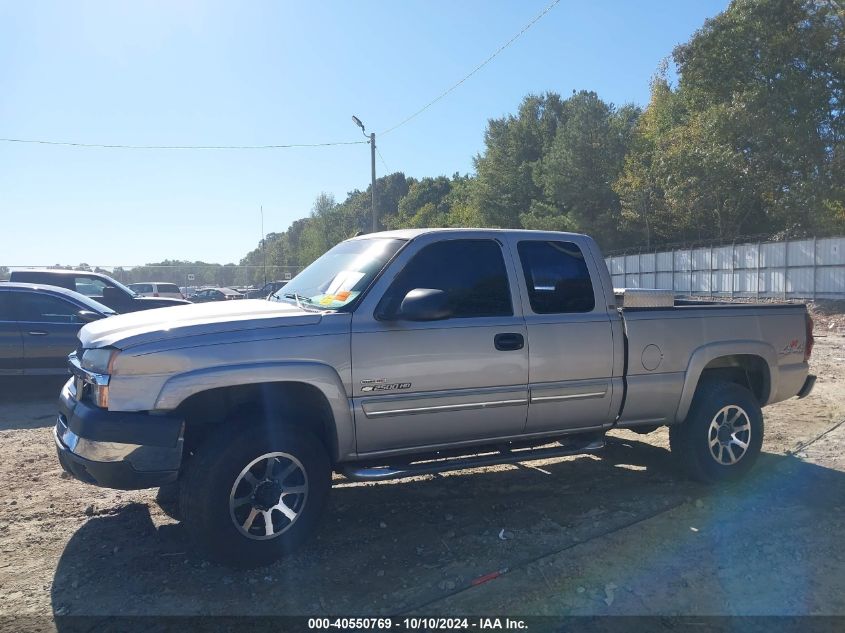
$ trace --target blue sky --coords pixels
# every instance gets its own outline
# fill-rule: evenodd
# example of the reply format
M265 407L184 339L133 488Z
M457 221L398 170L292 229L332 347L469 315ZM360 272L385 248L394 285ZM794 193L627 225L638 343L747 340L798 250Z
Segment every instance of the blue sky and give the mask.
M195 0L115 2L8 2L0 2L0 137L144 145L242 145L352 141L362 138L349 117L355 114L377 133L395 125L475 67L545 7L550 1L425 0L334 2L200 2ZM300 149L229 151L87 149L0 143L0 265L76 264L132 265L168 258L236 263L260 238L259 205L264 205L266 232L279 231L307 213L321 190L343 199L347 192L369 184L369 151L366 145ZM598 0L590 2L564 0L479 73L415 120L377 140L388 169L417 177L472 171L472 157L482 149L486 120L513 112L526 93L591 89L610 102L646 104L649 79L664 56L727 5L727 0Z

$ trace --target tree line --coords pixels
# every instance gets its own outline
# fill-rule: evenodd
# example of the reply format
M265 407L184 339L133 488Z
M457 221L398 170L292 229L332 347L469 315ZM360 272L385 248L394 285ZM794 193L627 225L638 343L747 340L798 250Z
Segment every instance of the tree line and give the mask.
M650 249L671 243L704 240L728 240L745 235L827 235L845 231L845 119L842 114L845 91L845 12L837 2L825 0L735 0L724 12L706 22L688 41L674 49L671 58L677 76L671 80L669 59L659 67L651 83L650 100L645 107L609 104L593 91L574 92L565 98L555 92L525 96L516 113L487 122L483 151L474 158L475 174L416 178L397 172L377 180L377 206L381 228L477 226L575 231L592 234L606 251L633 246ZM370 229L370 191L353 191L341 202L321 193L308 217L295 221L285 232L268 234L265 246L268 263L303 267L341 240ZM263 262L260 244L240 262L255 265Z

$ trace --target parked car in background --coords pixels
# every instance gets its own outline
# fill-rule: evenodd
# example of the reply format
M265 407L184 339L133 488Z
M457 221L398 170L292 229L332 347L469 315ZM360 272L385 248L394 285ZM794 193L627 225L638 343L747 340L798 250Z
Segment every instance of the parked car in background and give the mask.
M113 310L79 293L54 286L5 282L0 285L0 375L67 374L67 357L76 347L78 330L86 323L115 314Z
M120 313L133 312L147 309L187 304L188 302L182 299L142 297L129 288L104 274L92 272L57 269L23 269L11 271L10 281L17 282L57 286L78 292Z
M264 299L276 292L287 284L287 281L274 281L268 282L258 289L254 289L248 290L245 294L245 298L250 299Z
M188 299L195 303L221 301L243 299L244 295L230 288L222 287L216 287L214 288L207 288L199 290Z
M184 300L185 297L178 286L172 283L160 282L141 282L128 284L128 288L134 291L138 296L145 297L157 297L170 298Z

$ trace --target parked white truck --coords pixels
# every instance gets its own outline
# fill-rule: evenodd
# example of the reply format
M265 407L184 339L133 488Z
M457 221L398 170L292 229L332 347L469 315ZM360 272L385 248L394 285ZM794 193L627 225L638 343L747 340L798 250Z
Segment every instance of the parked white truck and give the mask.
M236 565L266 565L313 535L335 471L353 480L379 480L496 463L515 462L601 450L606 431L624 426L645 432L668 424L672 450L689 476L707 482L734 480L748 471L760 453L763 436L762 407L794 396L805 397L814 385L807 366L813 344L812 321L803 305L719 304L647 297L652 307L632 307L643 294L615 293L598 247L587 235L512 230L426 229L377 233L350 239L329 250L268 300L254 300L165 308L117 316L86 325L79 334L80 348L68 358L73 376L63 388L54 439L63 468L82 481L122 489L169 486L177 489L179 514L195 541L213 558Z

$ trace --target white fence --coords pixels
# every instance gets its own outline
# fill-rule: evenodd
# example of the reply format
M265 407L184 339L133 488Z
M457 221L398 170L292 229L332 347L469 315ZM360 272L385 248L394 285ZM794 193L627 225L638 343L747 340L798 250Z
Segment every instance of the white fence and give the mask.
M740 297L800 298L805 299L824 298L845 299L845 237L835 237L777 242L749 243L622 255L605 258L615 287L673 289L676 294Z

